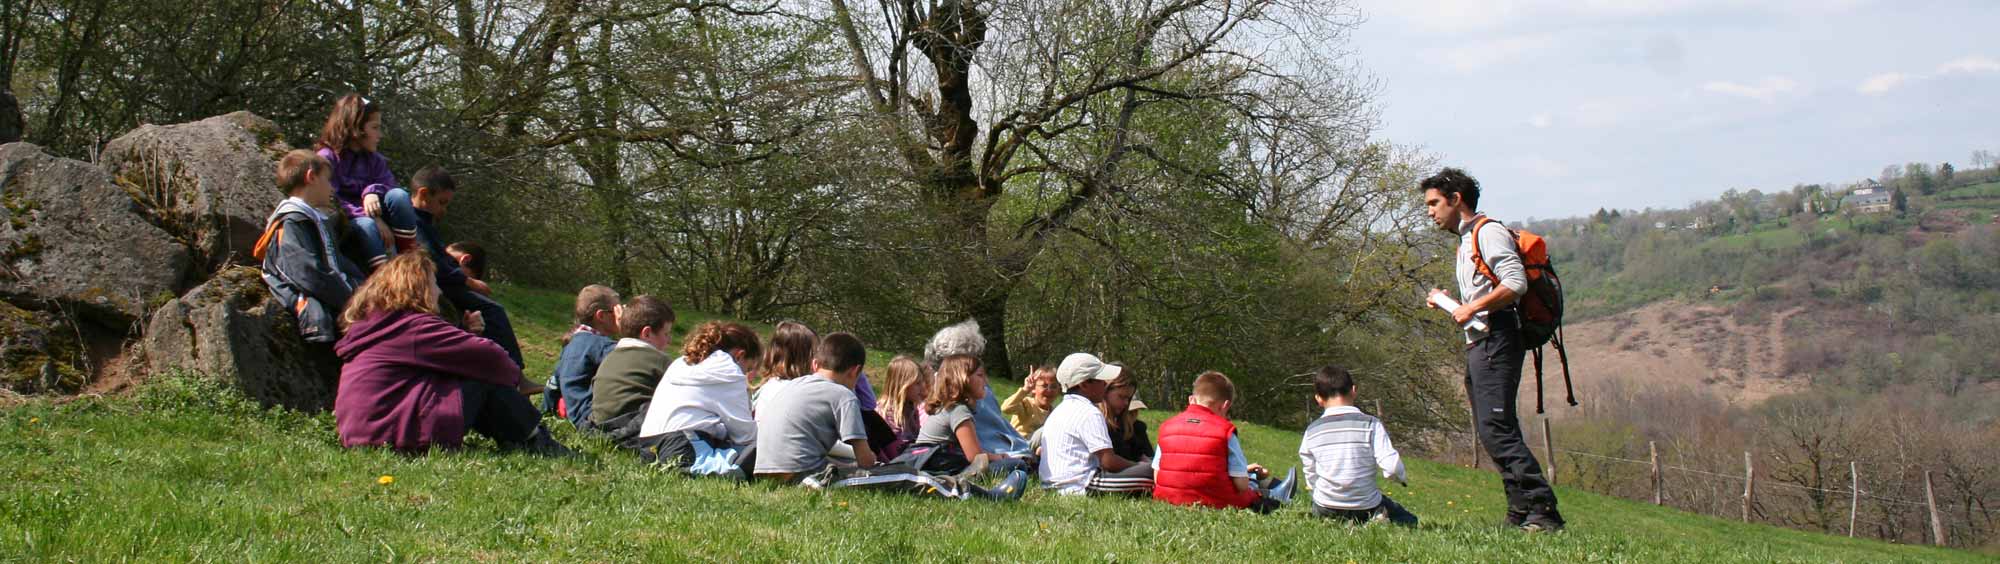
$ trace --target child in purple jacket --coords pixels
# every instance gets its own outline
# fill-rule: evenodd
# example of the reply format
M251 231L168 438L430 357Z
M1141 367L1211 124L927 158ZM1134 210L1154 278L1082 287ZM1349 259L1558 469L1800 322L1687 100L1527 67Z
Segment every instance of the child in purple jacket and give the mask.
M349 93L337 100L316 142L317 153L332 165L335 197L340 207L353 221L362 255L358 260L371 272L393 255L414 248L417 219L407 191L399 187L386 158L378 152L382 136L382 109L358 94Z
M437 314L439 296L432 262L419 253L408 253L387 261L354 293L340 319L346 329L334 350L343 362L334 404L336 430L343 447L379 446L416 454L436 447L450 449L462 447L467 430L480 431L505 449L557 456L570 455L569 449L554 441L540 422L540 414L523 393L522 370L498 344L474 333L484 329L475 325L472 332L455 327Z

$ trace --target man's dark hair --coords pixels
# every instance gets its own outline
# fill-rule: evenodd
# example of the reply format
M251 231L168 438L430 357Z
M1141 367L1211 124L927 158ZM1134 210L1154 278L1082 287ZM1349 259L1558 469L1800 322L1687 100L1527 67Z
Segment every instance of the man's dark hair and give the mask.
M1447 167L1437 173L1421 181L1419 191L1423 192L1435 189L1439 191L1441 196L1448 197L1453 194L1457 194L1470 210L1479 211L1480 187L1478 181L1459 168Z
M628 338L639 338L642 329L652 328L656 334L668 331L675 322L675 313L667 301L648 295L640 295L625 303L618 316L620 336Z
M413 176L411 184L413 189L429 189L441 192L454 192L457 188L455 180L446 170L437 165L430 165L421 169Z
M454 242L447 246L446 251L466 254L470 258L463 265L469 276L482 281L486 279L487 263L487 255L482 245L470 240Z
M813 360L818 363L819 368L837 373L863 365L866 360L866 350L861 340L849 333L837 332L821 338L814 352Z
M1351 398L1354 391L1355 383L1349 371L1336 365L1328 365L1319 369L1314 375L1313 382L1316 396L1322 398L1345 397Z

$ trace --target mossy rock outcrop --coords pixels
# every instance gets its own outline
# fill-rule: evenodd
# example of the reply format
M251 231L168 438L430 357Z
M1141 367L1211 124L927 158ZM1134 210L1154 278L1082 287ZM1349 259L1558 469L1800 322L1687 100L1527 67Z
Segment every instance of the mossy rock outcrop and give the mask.
M15 143L0 146L0 263L0 297L25 310L50 311L54 305L104 327L125 327L140 319L163 296L175 296L192 272L188 249L177 242L173 235L151 223L125 191L115 185L110 175L89 163L52 156L33 144Z
M26 394L51 392L66 393L79 390L85 382L85 374L78 367L82 360L76 329L56 315L22 309L0 301L0 388Z
M176 369L197 373L237 386L260 403L310 411L330 409L340 366L329 345L308 344L299 338L295 315L276 301L263 283L258 268L234 267L218 272L205 283L155 310L142 342L143 363L133 368L154 374Z
M248 112L238 112L194 122L163 126L147 124L106 144L98 163L150 218L187 246L204 274L228 264L256 264L250 255L275 202L284 198L274 184L275 163L290 149L274 123Z

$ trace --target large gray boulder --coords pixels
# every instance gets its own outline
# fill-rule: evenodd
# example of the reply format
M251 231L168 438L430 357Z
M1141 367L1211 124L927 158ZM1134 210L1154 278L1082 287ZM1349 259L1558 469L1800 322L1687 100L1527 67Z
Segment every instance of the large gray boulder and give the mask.
M0 146L0 267L0 298L27 309L49 311L51 305L108 327L128 326L154 306L173 297L192 273L188 250L169 232L152 223L126 191L115 185L109 174L89 163L52 156L33 144L17 143Z
M47 392L74 392L84 385L85 375L78 367L82 352L75 328L55 315L45 312L27 310L0 301L0 387L19 393L29 394Z
M143 362L133 367L149 375L181 369L234 385L264 405L311 411L330 409L340 368L330 346L306 344L298 336L295 316L274 299L261 280L261 271L250 267L232 267L215 274L207 282L155 310L142 342Z
M291 149L282 139L281 131L273 122L248 112L237 112L193 122L166 126L145 125L108 143L99 157L99 164L161 225L189 245L197 265L210 272L227 264L256 264L249 256L275 203L283 198L274 183L275 162Z

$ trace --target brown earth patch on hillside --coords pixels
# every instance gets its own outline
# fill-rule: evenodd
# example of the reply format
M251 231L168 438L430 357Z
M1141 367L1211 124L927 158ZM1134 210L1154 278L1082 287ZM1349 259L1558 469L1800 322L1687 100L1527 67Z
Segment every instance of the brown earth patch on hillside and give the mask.
M1738 317L1726 308L1668 300L1621 314L1578 322L1565 328L1572 374L1579 383L1610 379L1643 386L1682 386L1706 390L1735 405L1751 405L1780 394L1802 390L1810 383L1804 378L1793 378L1785 372L1785 326L1805 308L1790 308L1755 320Z

